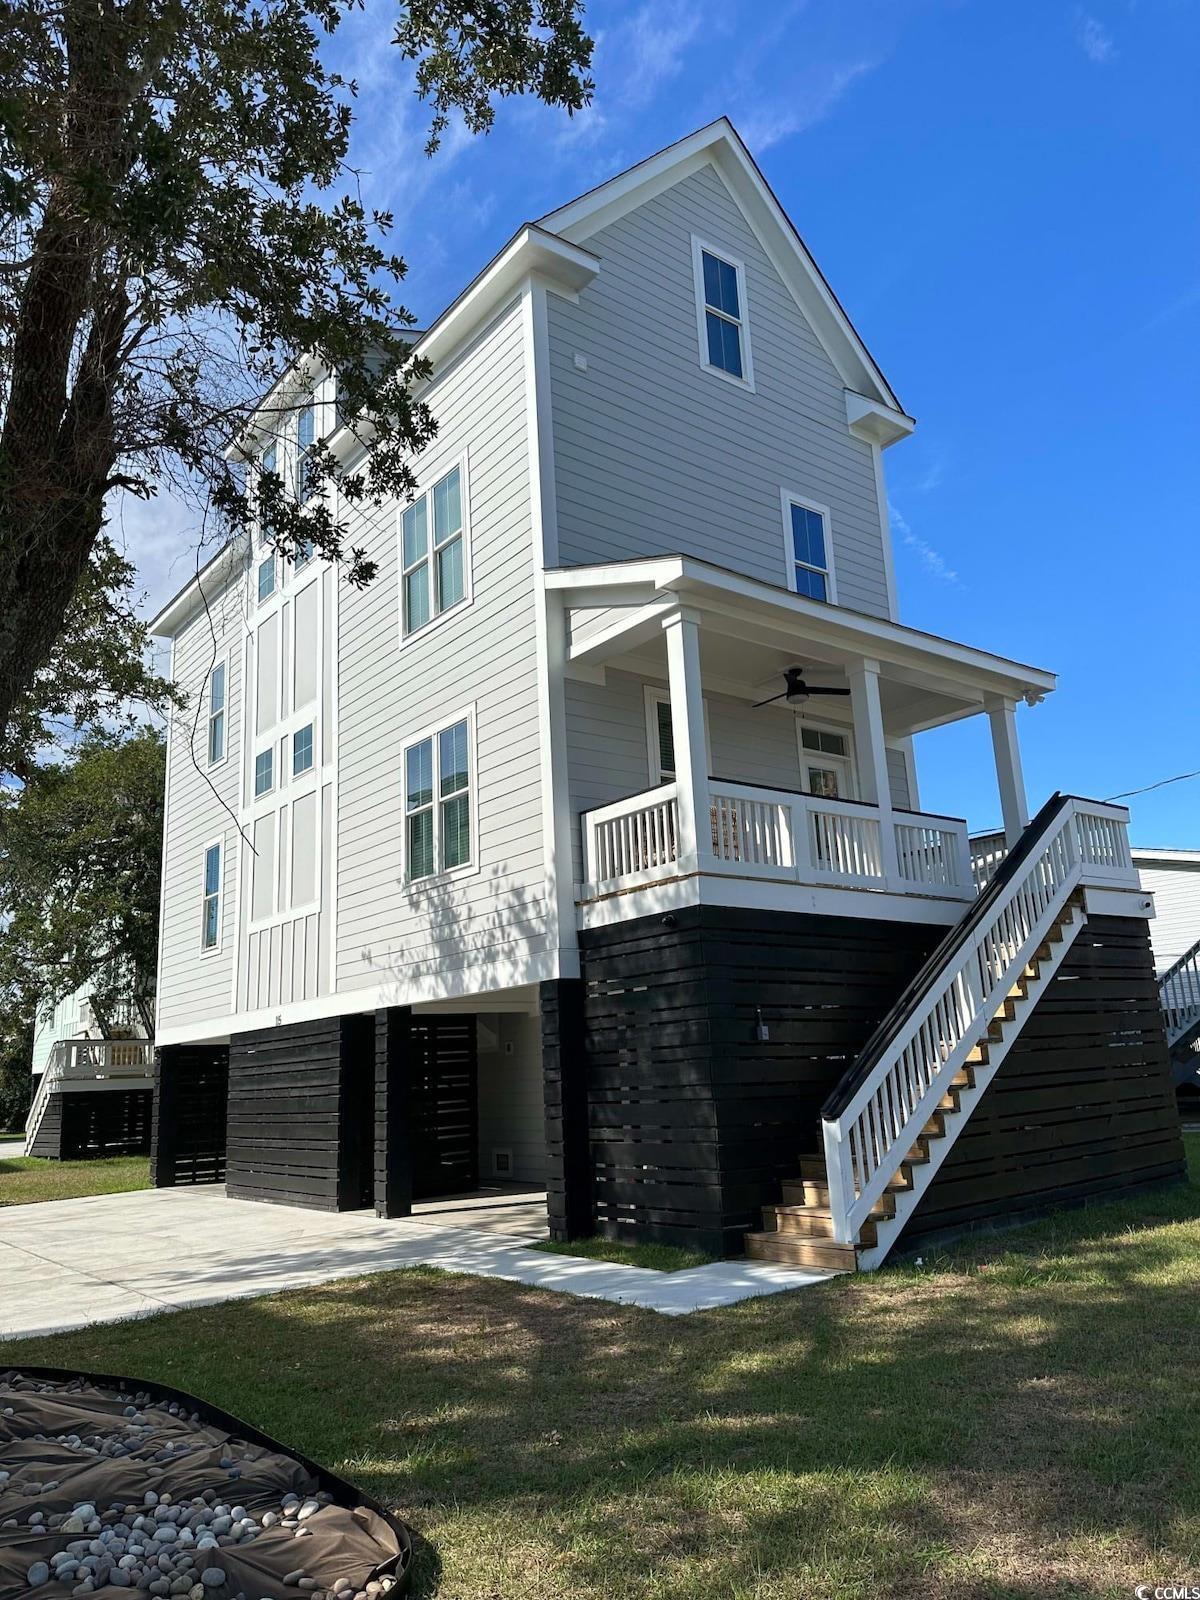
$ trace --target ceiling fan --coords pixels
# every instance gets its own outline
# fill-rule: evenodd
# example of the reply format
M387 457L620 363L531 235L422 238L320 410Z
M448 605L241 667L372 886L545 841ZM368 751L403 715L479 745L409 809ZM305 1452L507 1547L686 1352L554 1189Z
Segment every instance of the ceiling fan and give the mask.
M812 695L848 696L851 692L849 688L817 686L809 685L804 681L804 669L800 666L794 666L785 670L784 676L786 688L783 692L754 705L753 710L780 700L785 700L788 705L802 706Z

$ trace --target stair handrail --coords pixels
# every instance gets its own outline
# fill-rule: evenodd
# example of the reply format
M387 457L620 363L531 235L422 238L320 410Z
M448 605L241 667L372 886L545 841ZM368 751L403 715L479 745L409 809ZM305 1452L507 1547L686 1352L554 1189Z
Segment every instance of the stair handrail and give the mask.
M1081 881L1088 856L1095 853L1094 824L1127 823L1127 810L1056 793L1040 810L962 920L949 930L869 1039L866 1046L821 1108L834 1240L850 1245L941 1101L949 1084L978 1044ZM1121 834L1119 870L1133 871L1126 840Z
M40 1079L27 1115L24 1132L27 1154L30 1142L35 1139L48 1101L53 1088L63 1078L65 1057L64 1042L60 1040L52 1046L46 1068Z
M1173 1044L1186 1032L1200 1013L1200 938L1158 978L1160 1003L1167 1025L1168 1043Z

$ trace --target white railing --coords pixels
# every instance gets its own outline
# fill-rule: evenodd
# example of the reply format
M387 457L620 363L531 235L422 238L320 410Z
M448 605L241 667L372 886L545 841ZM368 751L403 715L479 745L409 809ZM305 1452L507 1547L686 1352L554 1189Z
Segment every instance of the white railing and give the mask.
M68 1084L78 1088L122 1080L147 1080L153 1076L154 1041L145 1039L78 1039L57 1040L52 1049L47 1067L40 1080L26 1120L25 1135L27 1148L35 1138L51 1094Z
M976 893L982 893L1006 857L1008 850L1005 833L998 831L990 833L972 836L969 841L972 877Z
M680 838L676 788L671 784L584 815L586 898L628 889L697 869L792 882L927 893L956 899L970 899L972 892L965 822L904 812L893 819L898 873L886 873L882 844L882 817L877 807L719 781L710 794L710 835L704 861Z
M856 1241L860 1229L942 1099L950 1083L977 1046L1079 884L1119 882L1133 888L1139 882L1129 854L1125 809L1071 799L1061 801L1031 853L1002 891L947 936L947 955L912 1001L911 1009L838 1113L823 1122L834 1239L844 1244Z
M1169 1046L1180 1040L1200 1022L1200 939L1159 979L1159 990Z

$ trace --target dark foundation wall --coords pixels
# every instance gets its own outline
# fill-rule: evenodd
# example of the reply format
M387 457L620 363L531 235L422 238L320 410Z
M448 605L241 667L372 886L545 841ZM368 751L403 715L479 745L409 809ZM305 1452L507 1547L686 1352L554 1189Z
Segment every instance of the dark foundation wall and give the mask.
M54 1092L48 1100L30 1155L44 1158L69 1160L147 1154L151 1148L152 1091L148 1090L119 1090Z
M371 1204L374 1114L375 1032L372 1016L348 1016L322 1019L234 1036L230 1042L226 1169L227 1192L233 1196L332 1211L360 1208Z
M908 1223L900 1242L902 1248L932 1233L1004 1220L1132 1187L1168 1181L1183 1174L1183 1151L1146 923L1142 920L1090 917Z
M155 1085L151 1150L151 1183L156 1187L180 1186L223 1182L225 1174L227 1101L229 1069L229 1047L218 1045L177 1045L160 1047L155 1051Z
M593 1229L608 1236L688 1245L716 1254L741 1254L745 1230L759 1225L761 1205L778 1199L780 1180L796 1173L800 1154L818 1149L820 1104L942 934L939 927L703 907L583 933L579 1022L572 1023L572 1000L558 984L543 1012L552 1230L559 1238ZM586 1157L571 1158L571 1129L585 1116Z

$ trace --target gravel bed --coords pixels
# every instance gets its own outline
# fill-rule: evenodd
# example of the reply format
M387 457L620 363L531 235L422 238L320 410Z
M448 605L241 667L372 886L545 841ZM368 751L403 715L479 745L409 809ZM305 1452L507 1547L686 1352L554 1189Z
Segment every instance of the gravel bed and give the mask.
M153 1596L189 1600L397 1600L405 1584L408 1544L399 1526L342 1481L249 1430L240 1437L232 1420L187 1397L77 1377L56 1378L0 1371L0 1600Z

